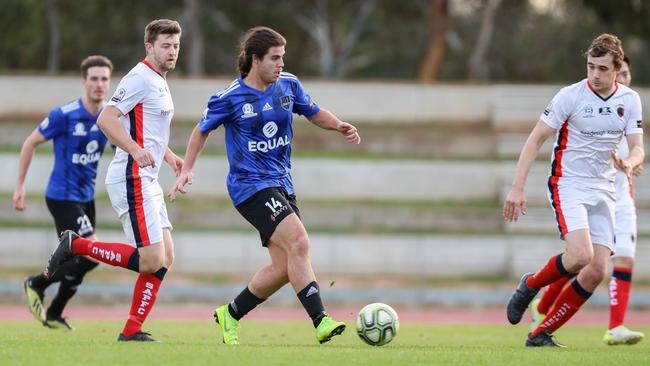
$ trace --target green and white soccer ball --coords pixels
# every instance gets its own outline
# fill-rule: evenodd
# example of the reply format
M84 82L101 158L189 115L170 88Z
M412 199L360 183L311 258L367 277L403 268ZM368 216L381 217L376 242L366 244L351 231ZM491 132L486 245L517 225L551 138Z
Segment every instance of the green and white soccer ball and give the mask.
M392 341L395 337L399 329L399 321L398 316L394 309L388 305L381 303L373 303L367 305L361 309L357 318L356 327L358 336L366 343L372 346L382 346Z

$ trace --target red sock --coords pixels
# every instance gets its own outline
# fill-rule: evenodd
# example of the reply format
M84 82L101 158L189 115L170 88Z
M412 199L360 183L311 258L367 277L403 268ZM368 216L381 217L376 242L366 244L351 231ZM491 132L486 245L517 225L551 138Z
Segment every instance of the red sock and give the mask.
M547 330L553 332L559 328L571 318L588 299L592 294L584 289L578 282L576 278L570 285L563 289L553 307L539 326L531 333L531 337L543 331Z
M609 328L610 330L618 326L623 325L628 305L631 287L631 283L632 269L621 267L614 267L612 277L609 284L610 323Z
M547 286L544 292L541 297L540 301L537 307L538 312L542 314L547 314L549 310L566 284L572 277L568 275L563 277L558 280Z
M123 329L122 334L128 337L142 331L142 324L146 319L156 301L158 291L162 282L162 278L167 269L163 268L154 274L140 274L135 284L131 308L129 313L129 317ZM163 272L161 276L159 272Z
M526 285L532 288L539 289L556 281L565 276L569 274L564 267L561 260L562 254L558 255L550 258L546 265L543 267L536 273L532 276L528 277L526 281Z
M74 255L86 255L109 265L118 266L138 271L139 263L139 259L130 265L129 264L132 255L137 252L138 249L128 244L122 243L111 243L95 241L80 237L72 241L72 251ZM136 263L137 263L137 267L133 268Z

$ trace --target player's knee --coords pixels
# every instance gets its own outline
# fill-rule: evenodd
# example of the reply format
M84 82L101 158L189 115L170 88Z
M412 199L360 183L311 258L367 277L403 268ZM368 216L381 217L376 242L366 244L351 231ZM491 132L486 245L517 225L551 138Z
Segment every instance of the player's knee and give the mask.
M165 255L164 266L169 269L172 265L174 261L175 257L173 252L171 253L165 253Z
M140 256L140 267L139 273L150 274L155 272L164 266L164 255L148 255L146 256Z
M574 250L570 252L568 250L566 254L563 258L564 263L567 270L573 273L576 273L588 265L592 260L594 255L593 251L585 250Z
M592 264L587 267L586 270L588 270L588 275L591 280L596 283L599 283L605 278L607 270L607 265L596 264Z
M305 257L309 256L310 244L309 238L306 233L303 233L296 236L296 237L291 244L291 251L293 255L301 257Z

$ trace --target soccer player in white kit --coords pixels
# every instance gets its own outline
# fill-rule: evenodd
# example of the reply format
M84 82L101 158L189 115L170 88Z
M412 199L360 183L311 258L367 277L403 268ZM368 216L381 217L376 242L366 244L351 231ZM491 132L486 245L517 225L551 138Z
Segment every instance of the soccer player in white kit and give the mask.
M637 93L614 80L623 63L624 52L620 40L612 34L602 34L594 40L585 54L587 58L587 79L561 89L546 109L527 140L520 155L512 187L504 202L503 214L506 221L517 221L519 213L526 214L524 187L526 179L540 147L548 137L555 134L557 138L552 154L552 164L548 184L550 201L553 208L561 235L566 244L565 252L552 257L537 273L525 273L507 305L507 316L510 323L517 324L530 303L541 288L567 276L577 274L576 279L560 293L556 303L539 326L527 336L526 346L535 347L543 346L564 347L554 340L552 333L569 320L587 300L605 276L609 256L614 251L615 193L615 163L630 177L633 167L642 163L644 158L643 139L641 124L641 102ZM628 158L622 159L615 154L616 147L624 136L627 140L630 152Z
M615 253L612 258L613 267L612 276L608 286L609 294L610 318L608 329L603 337L603 341L609 345L626 344L636 344L644 338L644 333L631 330L624 326L624 321L627 310L630 295L632 274L635 259L637 236L637 221L636 208L634 200L633 180L625 175L619 167L616 177L616 223L615 228L616 238ZM616 81L628 87L631 83L630 61L626 55L622 66L617 75ZM620 143L617 153L619 157L626 158L629 154L629 148L624 138ZM633 171L633 175L640 175L643 165L637 165Z
M613 266L612 277L609 284L609 302L610 316L608 329L603 336L603 340L607 345L636 344L644 338L644 333L631 330L624 326L624 321L630 294L631 284L631 277L636 249L637 221L632 182L618 166L615 182L616 194L615 253L612 258ZM546 288L541 298L533 301L531 305L532 321L531 330L536 329L543 319L564 286L572 278L564 277L550 285ZM621 69L617 71L616 81L626 86L631 85L631 76L629 60L625 55ZM628 156L629 150L626 139L622 139L616 152L619 157L624 158ZM633 175L640 175L643 165L637 165L633 171Z
M146 57L131 70L120 82L115 93L99 117L97 123L111 142L117 146L116 153L107 171L106 185L110 200L121 221L129 243L94 242L80 237L70 230L62 234L57 248L51 256L46 271L50 276L56 272L61 264L73 256L86 255L105 263L130 269L140 273L135 285L130 315L117 341L156 341L150 334L142 331L142 325L154 304L162 281L173 260L172 226L168 218L162 189L158 181L158 171L164 159L178 175L184 161L168 148L170 125L174 110L172 99L166 80L166 73L174 69L179 53L181 28L178 22L166 19L151 21L145 28L145 40Z

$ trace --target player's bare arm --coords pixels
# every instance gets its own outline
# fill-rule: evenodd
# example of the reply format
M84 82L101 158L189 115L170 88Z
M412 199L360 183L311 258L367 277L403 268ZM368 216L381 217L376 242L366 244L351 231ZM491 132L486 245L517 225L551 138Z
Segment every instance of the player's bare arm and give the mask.
M168 194L168 196L173 202L176 198L176 193L179 192L184 194L187 193L184 185L192 184L193 175L192 170L200 153L203 149L210 132L202 133L198 124L193 130L190 137L186 151L184 162L181 169L176 182Z
M503 214L505 221L518 221L519 209L524 216L526 213L526 200L524 192L525 183L531 168L540 149L544 142L557 131L540 120L536 125L526 141L519 158L516 169L515 177L512 184L511 189L506 198L503 209Z
M119 119L123 114L119 109L113 106L107 106L101 113L96 123L112 143L131 155L137 162L140 167L146 167L148 166L155 167L155 160L152 153L143 148L142 148L129 136L120 123Z
M630 171L626 172L629 177L633 176L636 169L640 172L637 175L642 171L642 166L645 156L643 141L643 134L632 134L627 136L627 140L630 152L627 159L623 159L629 163L630 167Z
M177 155L168 147L164 155L164 161L171 167L174 172L176 177L180 176L181 169L183 165L183 159L181 158Z
M25 186L25 181L28 170L32 160L35 148L39 145L46 141L45 137L36 129L27 137L22 146L19 158L19 168L17 185L13 197L13 203L15 210L22 211L26 210L25 199L26 195Z
M339 119L332 113L325 109L320 109L317 113L308 118L311 122L321 128L329 130L336 130L345 136L347 142L352 143L359 144L361 140L360 136L355 126L346 122L344 122Z

